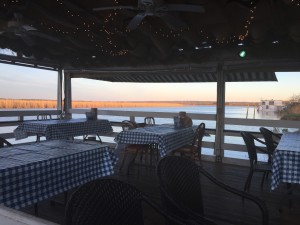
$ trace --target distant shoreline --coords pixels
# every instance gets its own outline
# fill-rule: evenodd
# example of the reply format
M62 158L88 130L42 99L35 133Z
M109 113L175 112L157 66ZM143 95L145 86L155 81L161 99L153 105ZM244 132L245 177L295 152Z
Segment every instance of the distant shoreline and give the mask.
M78 101L74 100L72 106L74 108L128 108L133 107L131 108L140 107L183 107L187 106L216 105L216 101ZM24 99L0 99L0 109L23 108L57 108L56 100L46 100ZM257 106L259 102L227 102L226 105L229 106Z

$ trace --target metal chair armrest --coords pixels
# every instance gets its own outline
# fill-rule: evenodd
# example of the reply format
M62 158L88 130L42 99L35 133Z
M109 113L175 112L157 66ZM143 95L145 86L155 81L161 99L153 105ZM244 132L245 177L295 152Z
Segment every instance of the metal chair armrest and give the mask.
M268 225L269 218L269 214L265 202L259 198L247 192L239 190L224 183L220 181L213 176L202 167L203 166L198 166L199 170L200 173L202 174L214 183L225 190L229 192L240 196L249 200L253 202L260 208L262 215L262 224L264 225Z
M157 204L148 197L149 196L143 195L143 200L156 211L161 215L165 217L168 221L173 222L172 225L175 221L176 225L217 225L209 220L203 219L197 215L194 215L187 219L183 219L182 217L178 217L178 216L164 209L164 208Z
M169 194L170 193L166 192L163 188L159 189L161 190L163 197L167 199L172 205L179 209L180 209L180 211L184 213L184 215L188 216L188 218L192 219L196 224L211 225L216 225L216 223L204 217L203 215L196 213L187 207L183 205L179 205Z

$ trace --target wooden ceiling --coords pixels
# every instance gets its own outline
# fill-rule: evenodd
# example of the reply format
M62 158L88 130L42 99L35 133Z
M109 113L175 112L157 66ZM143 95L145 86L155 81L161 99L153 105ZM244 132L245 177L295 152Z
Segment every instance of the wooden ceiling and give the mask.
M300 0L135 0L8 0L0 0L0 48L6 48L18 53L19 60L31 58L40 63L52 62L58 64L65 69L132 67L159 66L186 64L194 64L214 62L256 60L300 60ZM246 50L246 57L241 59L238 54L242 50Z

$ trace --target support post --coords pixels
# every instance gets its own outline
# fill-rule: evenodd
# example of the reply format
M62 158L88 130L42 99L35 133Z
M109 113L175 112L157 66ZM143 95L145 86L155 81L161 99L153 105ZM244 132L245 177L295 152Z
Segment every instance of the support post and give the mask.
M66 113L70 113L70 109L72 108L72 96L71 83L71 79L70 75L66 74L64 74L64 112Z
M225 79L223 71L223 65L219 64L218 68L217 77L217 102L216 129L215 144L215 148L214 153L216 156L216 162L222 162L222 158L224 157L224 148L223 150L224 142L224 127L225 121L224 123L225 115Z
M62 105L62 91L63 73L61 67L58 71L58 75L57 88L57 109L62 111L63 110Z

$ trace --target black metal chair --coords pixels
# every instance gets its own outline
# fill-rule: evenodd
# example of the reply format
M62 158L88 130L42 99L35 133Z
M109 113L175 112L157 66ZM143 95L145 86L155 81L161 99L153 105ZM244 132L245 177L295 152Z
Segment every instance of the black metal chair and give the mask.
M2 148L6 146L12 146L12 144L5 139L1 137L0 138L0 148Z
M44 114L38 114L37 119L39 121L44 120L48 120L52 119L52 118L51 114L46 113Z
M153 117L145 117L144 120L145 125L147 126L151 125L155 125L155 118Z
M89 182L78 188L72 195L66 207L66 212L65 225L144 225L144 211L143 204L145 203L156 212L168 221L169 221L179 225L197 224L192 221L185 221L176 216L171 214L162 208L142 192L135 187L129 184L119 180L103 178Z
M255 172L259 172L263 173L263 176L261 182L261 187L262 189L265 178L269 175L268 174L272 172L271 167L271 162L269 159L267 163L263 162L258 162L257 155L257 151L259 151L263 153L268 154L270 160L271 156L270 157L271 153L267 150L263 149L260 147L256 146L255 141L265 144L266 143L262 141L249 132L244 131L240 133L246 145L248 153L250 165L250 170L244 186L244 191L249 191L253 174Z
M194 160L195 160L197 154L199 161L201 160L202 144L202 140L205 133L205 123L201 123L197 128L191 144L184 146L176 150L175 151L175 152L180 153L181 156L184 156L188 154L191 159Z
M276 148L278 144L280 139L281 139L282 134L279 134L275 133L268 129L264 127L260 127L260 131L263 136L265 141L265 146L266 144L267 148L271 155L272 155ZM271 157L270 156L269 161L271 161Z
M199 166L191 160L180 156L166 156L160 160L157 169L157 173L159 180L163 203L169 211L177 215L182 215L183 218L192 218L200 223L204 222L208 224L215 224L215 221L219 220L216 214L212 214L213 216L208 218L205 214L203 199L205 195L201 193L208 190L203 187L202 189L201 181L206 178L222 190L229 194L234 194L248 200L256 204L259 208L262 214L262 225L268 225L268 211L264 202L260 199L246 192L234 188L221 182L210 174L201 166ZM244 201L240 202L244 204ZM214 201L219 201L215 199ZM228 218L229 220L233 218Z

